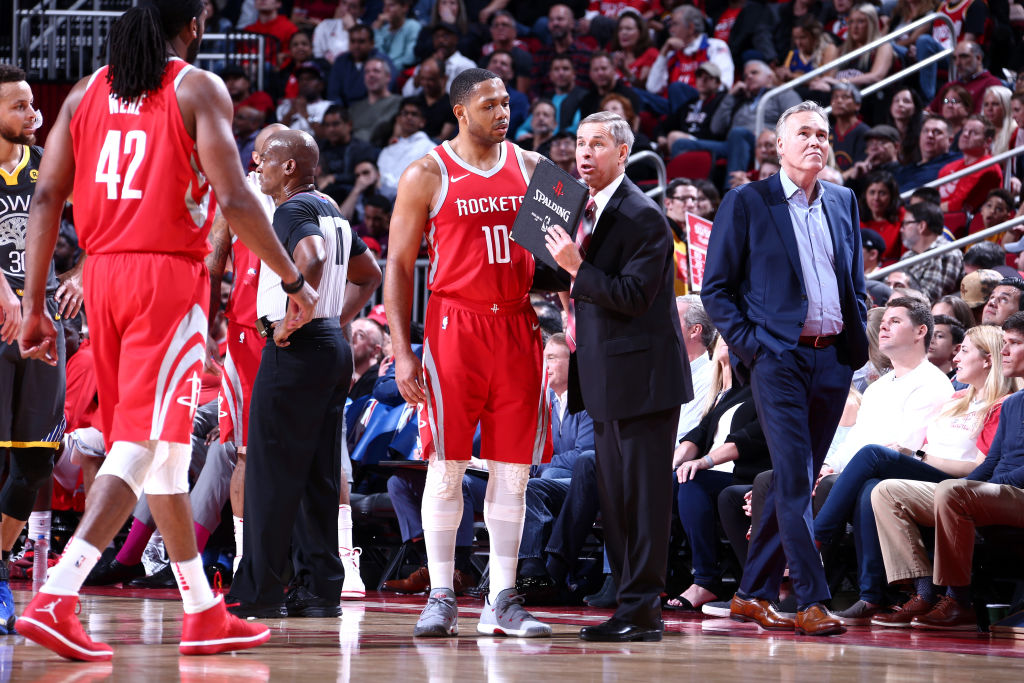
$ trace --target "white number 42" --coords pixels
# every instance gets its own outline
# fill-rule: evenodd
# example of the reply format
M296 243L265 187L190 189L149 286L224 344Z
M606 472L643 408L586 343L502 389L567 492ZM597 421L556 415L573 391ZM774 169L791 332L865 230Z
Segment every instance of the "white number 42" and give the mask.
M121 157L131 155L120 193L120 199L142 199L142 191L132 187L132 183L145 154L146 146L146 135L144 131L133 130L124 135L123 152L121 142L122 132L118 130L109 130L100 152L96 170L96 183L107 184L107 199L118 200L118 185L122 183L119 168Z

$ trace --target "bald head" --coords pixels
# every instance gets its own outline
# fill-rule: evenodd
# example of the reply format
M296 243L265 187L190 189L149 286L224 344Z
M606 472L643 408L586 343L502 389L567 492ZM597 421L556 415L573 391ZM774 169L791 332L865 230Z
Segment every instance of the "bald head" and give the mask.
M299 177L314 176L320 153L313 137L303 131L287 129L271 133L266 142L264 153L274 152L281 160L291 159L295 164L295 175Z
M304 132L289 129L271 133L266 141L259 168L261 191L273 197L278 205L297 192L315 189L315 171L319 156L318 148L313 137Z
M252 154L252 158L255 165L258 166L265 148L267 141L272 134L282 131L290 130L282 123L273 123L263 128L255 139Z

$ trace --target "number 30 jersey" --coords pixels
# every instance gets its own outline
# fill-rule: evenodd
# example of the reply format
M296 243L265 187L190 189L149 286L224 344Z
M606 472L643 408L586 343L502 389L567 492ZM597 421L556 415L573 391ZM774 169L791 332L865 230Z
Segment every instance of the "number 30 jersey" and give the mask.
M160 89L128 103L111 94L106 66L94 73L70 124L75 161L74 194L74 217L81 244L88 254L135 252L174 254L201 261L209 251L207 213L211 191L199 161L194 140L186 130L175 93L185 75L194 68L176 57L167 63Z
M9 173L0 168L0 269L11 288L16 291L24 289L25 265L26 228L31 202L37 180L42 151L41 147L21 145L22 155L14 170ZM51 261L47 278L46 291L51 295L58 287Z
M428 287L434 293L480 302L509 302L522 300L531 288L535 267L534 258L528 251L510 239L511 229L529 183L521 148L507 141L502 142L498 162L489 170L477 169L459 158L446 141L428 153L440 166L442 182L438 203L430 215L426 230L429 259Z

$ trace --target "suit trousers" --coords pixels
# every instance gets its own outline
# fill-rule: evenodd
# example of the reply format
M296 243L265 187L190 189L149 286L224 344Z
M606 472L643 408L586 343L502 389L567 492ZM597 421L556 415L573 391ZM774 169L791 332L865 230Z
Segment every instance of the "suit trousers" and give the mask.
M551 532L544 552L548 555L548 569L553 578L563 584L568 574L574 570L578 558L588 535L591 531L600 511L599 504L595 452L586 450L574 463L568 489L560 511L552 523Z
M933 582L940 586L970 586L976 527L994 525L1024 527L1024 490L1014 486L959 479L950 479L939 483L903 480L888 480L879 483L872 492L871 497L888 580L892 582L934 575ZM935 527L934 572L923 543L919 525Z
M288 582L307 587L316 596L329 600L339 600L344 573L337 551L337 526L341 468L340 457L341 419L353 368L352 354L336 319L315 319L291 335L288 347L278 348L268 339L254 384L250 408L250 430L245 478L244 555L230 592L231 600L264 605L282 604Z
M679 407L616 421L594 421L598 489L609 564L618 588L618 605L614 617L647 628L661 628L661 595L665 586L671 525L673 481L670 475Z
M800 607L828 600L830 595L821 559L815 547L813 535L812 490L842 414L852 379L852 369L839 363L837 347L833 346L821 349L799 346L776 354L764 348L754 362L751 377L754 400L770 451L774 474L764 499L764 513L753 529L740 592L745 595L775 601L786 565Z

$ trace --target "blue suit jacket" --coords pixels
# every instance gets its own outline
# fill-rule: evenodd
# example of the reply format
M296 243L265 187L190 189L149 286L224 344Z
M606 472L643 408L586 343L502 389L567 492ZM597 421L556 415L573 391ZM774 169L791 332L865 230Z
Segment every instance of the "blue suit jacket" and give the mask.
M582 453L595 450L593 421L585 410L575 413L566 410L564 419L561 418L559 412L554 409L554 391L548 390L548 405L551 409L551 427L554 452L550 464L541 466L541 471L548 469L568 472L560 476L570 477L574 463ZM555 475L544 475L550 477Z
M795 234L779 174L766 179L742 186L727 193L717 213L711 233L701 297L707 311L729 345L730 351L739 362L737 371L747 377L755 355L765 350L778 354L797 345L807 311L807 297ZM865 330L866 310L858 204L851 189L822 181L824 189L824 212L831 232L844 328L839 345L840 360L854 369L867 362L868 343Z

